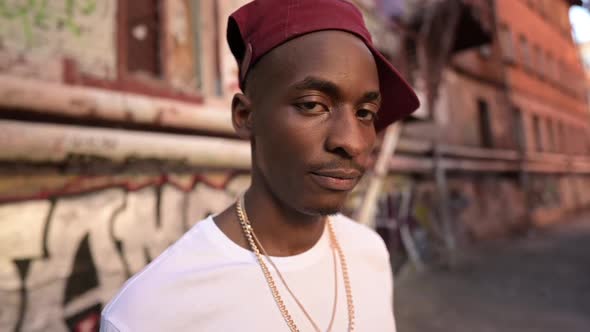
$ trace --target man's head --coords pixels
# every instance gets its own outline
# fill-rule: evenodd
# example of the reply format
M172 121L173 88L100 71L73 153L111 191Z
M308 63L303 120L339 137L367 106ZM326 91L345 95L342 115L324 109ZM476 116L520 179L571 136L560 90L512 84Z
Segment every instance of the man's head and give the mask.
M370 155L376 140L376 130L384 127L387 123L411 112L417 107L417 99L409 87L373 47L359 12L355 7L341 0L258 0L239 9L230 19L228 30L228 40L240 67L240 85L245 93L235 95L232 105L234 127L240 136L251 140L253 156L252 185L269 193L277 202L302 213L326 215L339 211L347 195L357 183L368 165ZM273 10L273 18L265 17ZM394 107L399 109L386 109L381 106Z

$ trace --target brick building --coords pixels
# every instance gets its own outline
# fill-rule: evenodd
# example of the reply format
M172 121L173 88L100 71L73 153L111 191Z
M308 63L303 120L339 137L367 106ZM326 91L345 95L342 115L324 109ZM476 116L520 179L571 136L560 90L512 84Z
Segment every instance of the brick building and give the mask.
M553 1L498 0L486 2L492 6L494 18L493 37L488 43L453 55L443 73L436 109L432 111L434 120L429 123L407 124L405 138L435 140L448 146L449 153L483 163L469 167L449 168L449 181L473 203L456 218L461 221L457 226L469 237L478 238L517 230L531 223L541 225L553 222L565 213L589 204L587 156L590 151L590 124L587 88L582 64L571 35L568 15L569 7L580 3L576 1Z
M586 73L586 76L588 84L588 97L590 101L590 42L584 42L586 43L581 43L579 46L580 52Z

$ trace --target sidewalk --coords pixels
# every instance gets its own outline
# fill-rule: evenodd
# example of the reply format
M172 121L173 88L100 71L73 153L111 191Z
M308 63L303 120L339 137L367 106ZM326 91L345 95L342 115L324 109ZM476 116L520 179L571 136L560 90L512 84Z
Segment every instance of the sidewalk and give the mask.
M558 226L542 231L538 231L526 238L498 241L468 253L469 258L464 260L453 271L433 270L418 274L406 271L396 278L395 301L398 332L556 332L590 332L590 212L577 217L565 220Z

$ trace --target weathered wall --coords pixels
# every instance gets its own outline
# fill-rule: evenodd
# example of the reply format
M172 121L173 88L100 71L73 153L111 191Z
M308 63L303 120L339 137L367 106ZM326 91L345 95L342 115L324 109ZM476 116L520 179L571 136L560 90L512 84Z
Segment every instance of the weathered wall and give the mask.
M116 0L56 0L54 1L1 1L0 6L0 72L25 77L32 77L52 81L61 81L63 70L63 59L68 58L76 60L81 71L100 78L113 78L116 73L116 53L115 49L116 35L115 30Z
M192 21L197 19L198 8L191 7L187 0L180 1L164 1L162 10L167 18L164 22L163 30L165 31L164 46L164 52L166 55L164 63L164 76L171 86L179 90L193 90L197 88L197 74L195 66L195 61L197 56L194 51L196 41L191 32Z
M536 175L531 177L531 195L530 195L532 211L531 220L536 226L543 226L552 224L558 221L563 216L569 212L579 209L584 209L590 207L590 191L586 190L590 187L590 177L586 176L565 175L559 176L544 176Z
M247 184L249 178L225 173L204 173L193 175L124 178L120 176L116 179L84 177L69 178L49 177L37 184L38 191L34 192L35 185L29 180L24 191L31 191L31 199L0 204L0 309L0 331L95 331L101 310L128 277L137 272L158 255L196 222L211 213L219 212L231 203ZM10 189L20 180L2 178L2 196L11 195Z
M496 85L487 83L471 77L460 74L452 70L447 70L444 76L445 92L449 95L446 99L447 107L441 108L437 118L437 124L441 131L440 137L442 142L455 145L482 146L482 139L478 109L478 100L485 101L488 106L493 146L495 148L517 150L514 122L514 117L508 104L504 91Z
M568 5L566 1L548 1L540 2L504 0L497 0L496 7L499 27L503 27L509 32L506 44L510 44L512 51L504 50L513 53L512 60L506 62L505 68L506 78L515 100L515 104L529 117L536 116L542 117L544 121L561 122L565 132L570 133L572 137L561 137L566 143L553 151L579 154L587 153L588 137L584 133L590 130L587 115L587 95L582 64L571 34L568 17ZM536 150L533 130L529 125L526 130L528 146L530 150ZM573 142L577 147L571 148ZM585 144L578 144L581 140Z
M525 211L525 196L516 179L510 177L505 178L498 176L483 175L463 178L456 178L449 181L451 208L451 214L455 219L458 237L461 241L469 240L474 241L507 235L526 227Z

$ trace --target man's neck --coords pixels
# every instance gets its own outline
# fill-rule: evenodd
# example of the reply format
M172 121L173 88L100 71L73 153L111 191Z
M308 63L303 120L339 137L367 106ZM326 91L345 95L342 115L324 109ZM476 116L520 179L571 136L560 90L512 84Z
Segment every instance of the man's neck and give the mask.
M274 256L291 256L307 251L315 245L322 235L325 227L326 217L300 213L280 202L277 198L273 197L262 191L252 187L245 194L245 208L247 215L256 235L269 255Z
M293 256L304 252L312 248L322 236L325 226L326 217L318 216L312 216L300 213L280 203L267 192L260 191L252 186L245 195L245 209L254 232L266 251L271 256ZM243 233L236 211L236 205L234 204L213 218L218 227L227 237L240 246L249 250L251 249Z

